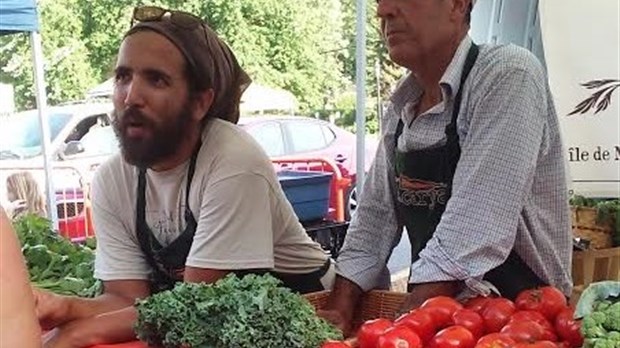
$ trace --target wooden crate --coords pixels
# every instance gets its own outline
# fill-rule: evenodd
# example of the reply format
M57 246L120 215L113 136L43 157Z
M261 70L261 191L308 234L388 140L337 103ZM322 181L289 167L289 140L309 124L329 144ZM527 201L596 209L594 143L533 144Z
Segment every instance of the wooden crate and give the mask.
M603 224L596 221L597 211L595 208L585 207L578 207L572 206L571 210L572 230L575 237L583 238L590 241L590 247L596 249L604 249L611 248L613 244L613 239L614 227L612 223Z
M605 280L620 280L620 246L615 248L599 249L593 249L582 251L573 251L572 274L574 285L572 299L578 298L582 292L590 283Z

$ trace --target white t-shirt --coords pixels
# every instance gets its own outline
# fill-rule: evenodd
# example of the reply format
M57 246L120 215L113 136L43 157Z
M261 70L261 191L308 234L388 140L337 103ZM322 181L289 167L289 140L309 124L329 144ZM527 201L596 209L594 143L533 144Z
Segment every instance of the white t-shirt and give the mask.
M312 272L321 267L328 257L318 244L311 240L298 220L279 183L270 160L253 138L237 126L215 118L208 123L202 135L202 145L197 157L195 173L190 188L189 205L198 224L191 249L186 261L187 266L208 269L229 270L252 269L268 269L283 273L300 274ZM137 167L127 164L119 153L100 166L93 181L92 192L94 223L97 239L95 277L104 280L148 279L151 269L139 245L136 232L136 208L138 173ZM185 228L184 217L188 161L175 168L161 172L146 170L146 222L163 247L175 240Z

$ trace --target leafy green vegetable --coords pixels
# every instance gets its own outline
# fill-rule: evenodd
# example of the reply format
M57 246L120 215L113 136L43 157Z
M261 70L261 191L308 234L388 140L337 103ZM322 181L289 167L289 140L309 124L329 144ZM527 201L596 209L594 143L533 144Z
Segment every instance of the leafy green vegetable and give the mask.
M101 284L93 278L94 262L94 240L87 241L85 245L75 244L64 238L54 231L49 220L35 215L27 215L14 222L14 227L22 247L22 253L26 262L31 281L34 286L60 294L93 297L101 292Z
M577 304L575 312L575 318L578 319L590 314L596 309L598 304L598 309L602 309L599 303L610 299L617 298L620 294L620 281L602 281L590 284L582 293Z
M311 304L301 296L281 286L279 281L270 275L259 276L249 275L241 279L230 275L212 285L181 283L176 285L174 289L157 294L137 302L138 318L135 329L138 337L150 345L171 348L183 347L202 348L237 348L256 347L316 348L327 339L342 339L342 333L323 320L317 317Z
M591 284L583 293L577 305L575 315L576 319L583 316L581 330L585 340L584 348L620 348L620 282L616 281L606 281Z

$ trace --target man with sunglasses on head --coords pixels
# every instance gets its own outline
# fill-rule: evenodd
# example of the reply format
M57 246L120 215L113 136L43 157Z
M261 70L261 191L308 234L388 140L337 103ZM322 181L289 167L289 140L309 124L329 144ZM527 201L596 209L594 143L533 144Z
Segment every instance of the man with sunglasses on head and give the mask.
M97 242L95 277L103 281L104 294L92 299L59 296L35 290L38 316L45 329L57 328L47 336L47 347L85 347L95 344L120 342L136 339L132 327L136 317L134 301L171 287L178 281L212 283L231 273L240 275L270 272L295 292L306 293L330 288L335 276L334 268L325 252L307 236L283 193L270 160L257 143L246 133L235 125L239 117L240 96L251 81L227 45L201 20L188 13L152 7L137 7L134 12L132 27L125 35L121 45L115 70L114 105L114 128L120 141L121 153L99 167L92 186L93 211Z
M411 266L409 270L408 298L402 308L403 312L419 306L427 299L440 295L459 297L497 293L513 299L520 290L552 284L567 296L571 294L571 264L572 246L564 159L557 116L543 66L527 50L511 45L476 45L468 35L470 18L475 0L377 0L377 11L389 56L397 64L410 70L393 91L381 127L381 140L374 163L365 181L363 192L338 259L336 282L323 315L346 331L350 326L358 302L364 292L389 285L386 263L406 227L411 245Z

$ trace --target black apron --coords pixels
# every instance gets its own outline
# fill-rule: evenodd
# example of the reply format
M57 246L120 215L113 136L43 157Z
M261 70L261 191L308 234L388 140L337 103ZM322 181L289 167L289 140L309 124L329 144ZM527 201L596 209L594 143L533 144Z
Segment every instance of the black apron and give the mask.
M457 131L457 121L465 82L475 62L479 49L473 43L468 53L462 74L459 89L454 101L453 111L450 123L446 126L445 131L447 138L446 144L440 147L429 149L415 150L404 153L398 150L398 139L402 133L404 124L400 118L395 135L395 168L397 193L396 198L397 214L400 223L406 227L411 245L412 264L419 259L419 255L433 235L451 195L452 182L461 151ZM543 285L542 281L535 275L513 250L506 261L501 265L487 273L484 278L494 284L504 297L514 299L521 290Z
M176 282L183 281L183 274L187 257L190 251L197 227L197 221L190 209L189 200L190 189L195 170L197 157L200 147L199 143L191 157L188 170L185 197L185 206L184 217L186 226L183 232L173 242L166 246L161 245L147 224L145 215L146 201L146 169L140 168L138 177L136 223L136 229L139 243L148 263L152 267L151 280L151 292L155 293L173 288ZM324 290L321 279L330 268L330 257L318 270L305 274L284 274L264 269L254 269L233 271L239 278L249 274L259 274L269 273L282 281L283 285L300 294Z

